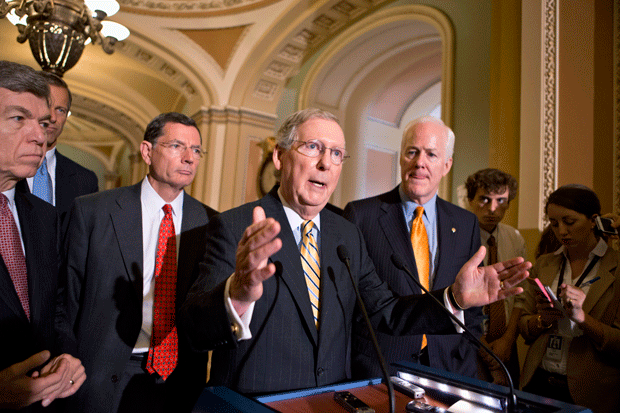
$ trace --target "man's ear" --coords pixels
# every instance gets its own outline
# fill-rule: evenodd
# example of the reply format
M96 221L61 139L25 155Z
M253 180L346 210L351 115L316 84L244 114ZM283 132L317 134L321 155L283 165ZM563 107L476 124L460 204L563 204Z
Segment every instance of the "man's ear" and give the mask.
M273 163L275 167L277 170L281 170L282 164L281 158L285 150L283 149L278 145L277 144L272 153L272 157Z
M153 148L152 144L145 140L143 141L142 141L140 146L140 150L142 157L146 164L150 166L151 164L151 156Z

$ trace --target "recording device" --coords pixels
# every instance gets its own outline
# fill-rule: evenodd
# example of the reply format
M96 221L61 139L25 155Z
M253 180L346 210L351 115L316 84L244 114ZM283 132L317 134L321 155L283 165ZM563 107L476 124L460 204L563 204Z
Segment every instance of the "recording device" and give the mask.
M389 409L390 413L395 413L395 397L393 385L388 372L384 358L382 354L368 315L357 286L352 275L349 256L347 248L343 245L339 245L337 248L337 253L340 260L345 264L353 287L356 295L358 306L362 314L379 361L384 380L388 390L389 402Z
M406 272L420 289L430 296L447 315L458 325L482 348L494 358L499 364L508 380L509 388L509 392L507 404L507 411L510 413L515 412L516 403L517 399L514 390L514 385L511 377L505 365L493 352L489 347L482 342L449 310L433 295L427 290L411 272L401 258L396 254L392 254L391 259L393 263L398 269ZM432 412L435 410L410 410L416 412Z
M444 408L430 405L426 403L416 400L414 400L409 402L406 406L406 412L423 413L445 413L448 411Z
M618 235L618 231L617 228L612 227L613 220L610 218L604 218L596 215L595 219L596 225L599 231L600 231L604 234L609 235Z
M342 406L348 411L352 413L374 413L375 411L365 403L359 399L354 395L347 391L343 391L339 392L334 392L334 400Z
M412 383L400 377L392 376L390 379L396 388L405 394L416 399L424 397L425 391L423 388L419 387Z

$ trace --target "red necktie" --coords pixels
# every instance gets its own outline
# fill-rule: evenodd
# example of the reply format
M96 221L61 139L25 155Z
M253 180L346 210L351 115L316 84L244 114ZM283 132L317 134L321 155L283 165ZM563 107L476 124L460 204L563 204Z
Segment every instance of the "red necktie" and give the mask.
M153 325L150 345L146 367L147 371L152 374L157 372L165 381L175 368L178 360L178 338L175 323L175 302L177 273L176 252L176 237L172 214L172 205L166 204L163 208L165 215L160 225L154 274L155 280L155 295L153 309Z
M0 253L9 273L22 306L28 319L30 319L30 315L28 289L27 268L20 237L13 215L8 205L8 199L4 194L0 194L0 227L1 231L0 240Z

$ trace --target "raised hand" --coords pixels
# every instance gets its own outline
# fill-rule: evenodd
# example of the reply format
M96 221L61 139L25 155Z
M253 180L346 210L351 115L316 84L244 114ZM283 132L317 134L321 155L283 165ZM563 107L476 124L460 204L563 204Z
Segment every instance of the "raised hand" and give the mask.
M283 243L277 236L281 229L280 225L274 218L267 218L264 211L260 206L253 209L253 223L247 228L238 244L236 255L236 266L234 275L230 285L230 296L234 307L239 315L243 315L251 303L258 300L262 295L262 282L274 275L276 268L274 264L268 262L269 257L281 249Z
M530 262L525 262L523 258L517 257L506 261L483 267L478 267L484 258L487 250L482 245L475 255L461 268L452 287L452 291L457 302L463 309L485 305L521 293L524 289L516 286L529 276L528 270L533 266Z

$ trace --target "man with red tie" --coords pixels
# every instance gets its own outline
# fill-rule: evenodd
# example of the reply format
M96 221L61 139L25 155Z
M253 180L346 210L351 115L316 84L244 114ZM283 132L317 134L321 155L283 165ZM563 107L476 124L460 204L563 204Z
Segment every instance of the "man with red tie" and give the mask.
M215 211L186 194L183 189L192 182L203 153L201 136L196 124L190 117L177 113L165 113L149 122L140 148L143 159L149 166L149 173L143 181L137 184L77 198L70 213L65 241L65 265L66 284L62 285L61 296L66 297L60 309L61 323L71 338L64 343L66 351L80 355L90 379L69 403L67 411L84 412L190 412L206 380L206 357L191 352L176 330L175 313L197 275L199 261L204 254L205 226Z
M58 278L59 257L58 250L58 220L55 208L32 195L15 192L15 185L20 180L34 175L46 151L46 129L50 118L49 89L44 79L30 67L0 60L0 328L3 338L0 342L0 411L27 407L26 411L41 411L56 398L64 398L74 393L85 380L84 369L79 360L64 353L47 363L51 353L56 353L54 325L54 308ZM45 411L54 411L55 403Z

